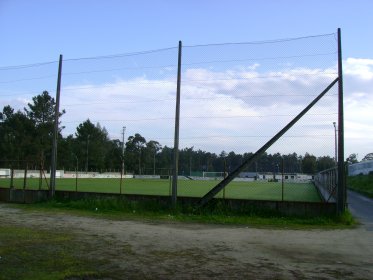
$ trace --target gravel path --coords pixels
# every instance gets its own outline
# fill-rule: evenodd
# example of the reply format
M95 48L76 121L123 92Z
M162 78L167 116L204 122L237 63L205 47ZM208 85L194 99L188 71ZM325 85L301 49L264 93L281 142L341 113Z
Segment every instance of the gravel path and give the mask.
M366 229L372 231L373 233L373 199L367 197L356 192L349 190L348 191L348 199L349 209L354 216L357 217L360 222L364 225Z
M208 278L221 279L373 279L373 232L362 227L349 230L294 230L258 229L241 226L231 226L152 222L130 221L120 221L86 217L63 213L49 213L24 211L6 204L0 204L0 223L42 228L53 231L70 231L76 234L81 241L94 246L86 246L93 249L92 257L107 260L110 266L122 273L124 279L204 279Z

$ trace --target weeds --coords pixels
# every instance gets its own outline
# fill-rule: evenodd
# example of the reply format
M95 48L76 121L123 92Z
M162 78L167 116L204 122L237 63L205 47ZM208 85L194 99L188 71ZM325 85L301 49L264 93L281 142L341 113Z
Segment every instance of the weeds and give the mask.
M196 210L190 205L184 205L178 204L176 208L154 201L131 201L121 197L108 197L106 198L89 198L77 200L54 200L26 206L27 208L48 210L52 211L58 209L77 211L81 214L88 215L102 216L117 219L142 219L168 221L174 221L223 224L240 225L247 225L259 227L263 226L266 227L316 228L320 227L325 228L339 228L350 227L357 224L349 212L345 212L342 216L324 216L314 217L301 215L297 216L284 215L274 210L265 209L247 206L236 209L232 209L226 204L220 201L208 204L206 207Z

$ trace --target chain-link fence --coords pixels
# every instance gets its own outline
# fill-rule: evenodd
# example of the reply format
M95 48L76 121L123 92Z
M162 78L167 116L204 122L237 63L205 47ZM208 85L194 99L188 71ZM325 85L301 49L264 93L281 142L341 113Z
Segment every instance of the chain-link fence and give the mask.
M63 170L63 178L57 178L56 189L90 191L169 195L174 163L175 111L178 59L178 51L182 51L181 70L180 130L178 172L178 195L201 197L240 166L301 112L338 77L336 33L307 37L265 41L184 46L179 50L175 47L150 51L104 56L63 60L62 74L60 132L58 140L57 170ZM320 201L320 197L312 182L316 172L336 166L336 139L338 115L338 93L335 85L281 137L256 159L246 166L217 196L229 198L299 201ZM46 91L53 95L57 77L57 62L1 68L0 101L17 109L9 113L3 110L1 160L31 157L42 158L44 170L50 170L52 131L47 127L52 121L36 114L42 110L34 97ZM39 130L31 130L27 126L36 126ZM44 114L53 117L53 110ZM22 114L15 115L18 108ZM31 119L31 124L23 119ZM1 166L10 170L10 166Z
M50 175L47 170L43 169L43 163L39 161L25 160L0 160L0 187L5 188L23 189L34 190L49 190L49 181ZM58 171L58 176L61 177L63 176L63 171Z
M218 44L183 47L183 66L181 123L180 141L184 147L192 147L196 151L208 151L202 163L190 153L190 171L219 171L223 174L229 174L239 166L293 119L337 78L337 46L334 34L320 36L259 42ZM334 87L289 130L259 158L246 167L219 195L234 198L299 201L320 201L320 197L312 182L314 173L335 165L335 123L338 118L338 90ZM212 175L210 179L210 188L218 184L223 178ZM194 181L188 181L191 189L194 185Z

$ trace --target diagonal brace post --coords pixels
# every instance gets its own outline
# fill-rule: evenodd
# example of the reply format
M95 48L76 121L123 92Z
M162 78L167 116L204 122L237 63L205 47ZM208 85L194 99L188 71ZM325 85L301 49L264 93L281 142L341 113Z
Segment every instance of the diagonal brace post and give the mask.
M292 127L296 123L325 95L334 85L338 82L339 78L336 78L329 86L325 88L325 90L320 93L312 102L281 130L265 144L256 152L246 160L223 180L219 183L201 198L197 203L197 208L203 207L207 203L217 194L223 189L236 177L249 165L253 163L256 160L271 146Z

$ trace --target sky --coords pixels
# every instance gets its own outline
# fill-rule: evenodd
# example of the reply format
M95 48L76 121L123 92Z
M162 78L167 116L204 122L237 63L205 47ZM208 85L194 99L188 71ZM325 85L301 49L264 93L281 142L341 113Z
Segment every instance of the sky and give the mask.
M373 151L373 110L373 60L371 31L373 2L368 0L340 1L270 1L118 1L0 0L0 32L2 40L0 56L0 108L8 104L17 109L26 107L31 98L45 90L55 95L57 61L60 54L64 57L61 99L61 105L67 112L62 118L65 135L73 133L78 124L88 118L105 126L111 138L120 138L122 127L126 126L126 136L139 132L147 138L157 140L164 145L172 146L175 101L177 50L179 39L186 46L240 42L255 42L287 38L296 38L324 34L333 35L302 41L297 45L260 45L258 49L250 45L219 46L184 48L181 95L181 146L216 152L222 151L253 152L281 128L332 81L336 70L334 33L341 27L342 37L345 101L345 156L355 152L360 160L364 155ZM332 123L336 121L335 90L331 90L323 103L292 131L272 148L271 152L289 153L294 151L300 154L310 152L316 155L334 155L334 128ZM95 60L76 60L72 59L148 51L160 50L152 53ZM55 62L39 67L9 70L8 66L28 65L42 62Z

